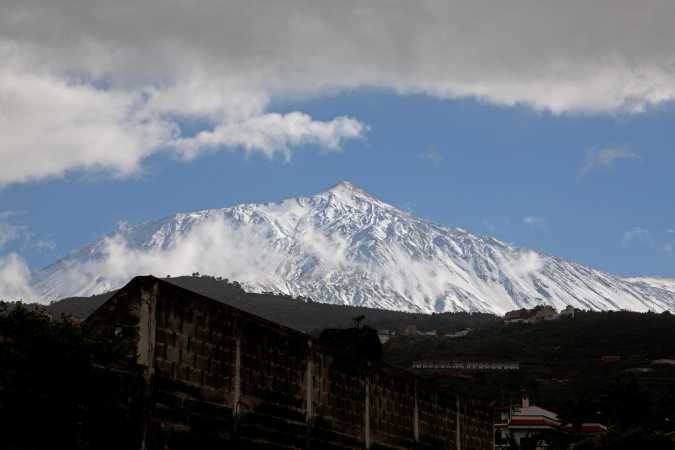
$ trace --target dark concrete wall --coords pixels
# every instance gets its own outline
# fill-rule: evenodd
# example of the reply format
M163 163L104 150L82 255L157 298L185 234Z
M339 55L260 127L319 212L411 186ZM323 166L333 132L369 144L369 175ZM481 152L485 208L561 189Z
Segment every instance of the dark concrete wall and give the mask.
M311 337L151 277L138 277L92 315L88 323L107 333L125 333L136 343L138 366L147 380L144 448L169 450L222 448L353 449L491 449L493 436L491 414L486 404L438 392L407 372L342 357L322 347Z

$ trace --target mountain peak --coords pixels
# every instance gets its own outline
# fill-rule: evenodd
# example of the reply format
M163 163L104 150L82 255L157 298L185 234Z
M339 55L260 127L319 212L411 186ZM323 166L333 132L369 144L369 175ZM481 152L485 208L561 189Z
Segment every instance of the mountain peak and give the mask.
M349 181L345 180L341 180L330 188L329 187L328 192L347 192L354 193L352 192L364 193L368 194Z
M380 200L349 181L343 180L337 183L327 190L318 195L327 194L340 198L347 198L351 199L356 198L372 202L377 202L382 203Z

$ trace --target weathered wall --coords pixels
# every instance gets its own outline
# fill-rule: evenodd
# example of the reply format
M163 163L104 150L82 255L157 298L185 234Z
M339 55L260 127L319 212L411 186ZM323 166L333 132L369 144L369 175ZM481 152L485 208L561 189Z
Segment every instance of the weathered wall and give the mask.
M308 449L487 449L492 448L492 416L485 404L438 392L409 373L382 366L355 362L332 354L311 337L150 277L139 277L96 312L87 322L109 332L127 331L138 347L137 359L147 383L145 449L269 448Z

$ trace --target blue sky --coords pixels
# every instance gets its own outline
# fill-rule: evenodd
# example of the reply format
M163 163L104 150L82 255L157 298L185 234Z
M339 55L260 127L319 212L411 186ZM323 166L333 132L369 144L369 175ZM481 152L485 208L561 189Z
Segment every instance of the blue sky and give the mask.
M0 293L11 298L31 296L31 272L116 228L120 222L137 223L182 211L231 206L243 202L265 202L318 192L347 179L383 200L433 222L460 227L622 275L675 276L675 140L672 134L675 112L675 2L618 0L543 2L536 0L493 1L377 0L314 1L190 0L169 3L158 0L92 0L81 4L65 0L5 0L0 5Z
M244 202L264 202L319 192L340 180L350 180L372 194L400 208L437 223L464 228L522 246L530 247L617 274L675 276L675 256L670 246L675 239L675 210L673 206L675 154L671 132L675 109L670 104L638 115L559 115L537 112L527 107L500 107L472 100L445 100L422 95L400 95L378 90L359 90L299 103L277 103L270 108L280 113L302 109L319 121L348 113L369 127L363 137L346 143L340 152L324 152L306 144L287 160L281 156L246 155L243 151L214 152L186 162L169 155L157 155L143 162L140 173L122 178L101 172L76 171L63 178L9 186L0 191L2 210L15 212L4 221L23 227L32 237L7 243L2 250L21 254L36 269L116 228L118 222L136 223L156 219L176 212L229 206ZM616 148L622 157L589 163L589 155Z

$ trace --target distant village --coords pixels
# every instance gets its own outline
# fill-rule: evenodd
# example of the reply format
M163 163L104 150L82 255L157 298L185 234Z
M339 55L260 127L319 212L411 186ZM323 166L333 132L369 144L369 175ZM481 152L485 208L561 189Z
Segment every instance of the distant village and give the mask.
M549 305L539 305L531 309L521 309L508 312L504 317L504 323L523 323L532 324L547 321L557 320L565 318L574 318L576 309L569 305L566 308L559 312L553 307ZM424 331L419 331L415 325L408 325L400 330L378 330L378 336L382 345L395 336L431 336L445 339L449 339L465 337L474 331L473 328L467 328L451 333L447 333L436 330Z

